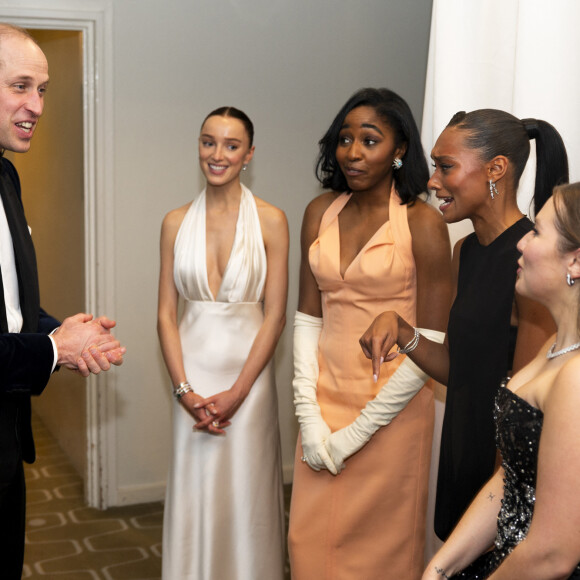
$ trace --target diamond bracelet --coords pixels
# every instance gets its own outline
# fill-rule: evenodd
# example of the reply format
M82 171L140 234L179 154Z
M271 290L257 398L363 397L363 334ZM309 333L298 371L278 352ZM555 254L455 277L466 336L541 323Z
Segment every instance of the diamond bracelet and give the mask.
M178 401L179 400L180 400L183 395L190 392L194 392L189 382L185 381L183 382L182 382L174 388L174 395Z

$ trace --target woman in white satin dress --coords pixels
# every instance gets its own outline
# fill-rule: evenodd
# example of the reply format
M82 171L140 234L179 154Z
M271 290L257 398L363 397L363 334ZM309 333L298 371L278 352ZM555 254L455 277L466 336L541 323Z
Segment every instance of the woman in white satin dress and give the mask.
M166 496L163 536L163 579L168 580L282 580L285 549L281 463L276 390L271 359L286 320L288 229L285 213L255 196L240 182L240 173L253 158L253 124L243 112L227 106L210 113L203 122L199 142L199 161L207 186L194 201L167 214L162 224L158 320L158 334L175 395L173 425L173 449ZM183 315L178 322L179 295L184 301Z

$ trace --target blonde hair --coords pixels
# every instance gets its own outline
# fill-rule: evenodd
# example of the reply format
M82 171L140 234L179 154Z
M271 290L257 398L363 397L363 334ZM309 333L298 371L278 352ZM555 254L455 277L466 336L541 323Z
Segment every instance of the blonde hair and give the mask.
M560 237L558 244L558 248L560 252L565 253L573 251L580 248L580 182L556 186L553 192L555 215L556 213L555 225Z
M559 235L558 250L563 254L577 250L580 246L580 182L569 184L561 185L554 188L553 197L555 212L555 226ZM580 337L580 297L579 302L577 320L577 332Z

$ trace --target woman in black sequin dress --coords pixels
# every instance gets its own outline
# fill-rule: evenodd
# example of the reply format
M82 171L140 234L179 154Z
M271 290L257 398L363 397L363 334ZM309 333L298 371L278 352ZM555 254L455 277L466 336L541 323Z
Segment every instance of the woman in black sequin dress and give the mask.
M534 580L580 578L580 494L578 488L580 469L580 422L577 417L580 403L580 183L557 187L537 218L536 228L524 236L517 246L521 253L516 290L546 306L556 323L557 331L535 358L498 391L495 406L496 440L503 459L501 467L479 493L447 541L428 565L422 580L439 580L447 578L509 580L519 579Z

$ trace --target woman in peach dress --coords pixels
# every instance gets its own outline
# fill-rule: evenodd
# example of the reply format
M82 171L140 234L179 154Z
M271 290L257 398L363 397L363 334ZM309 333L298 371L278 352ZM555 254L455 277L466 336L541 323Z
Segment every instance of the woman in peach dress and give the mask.
M423 386L427 377L402 353L376 379L357 341L374 317L386 307L406 313L426 335L442 340L451 298L450 249L447 229L437 211L424 201L428 171L415 122L405 101L388 89L364 89L354 94L341 110L322 141L317 173L324 187L334 190L317 197L306 209L302 231L302 256L299 304L295 322L295 404L301 432L297 447L290 518L289 547L293 579L297 580L401 578L418 579L422 573L428 477L433 423L433 390Z

